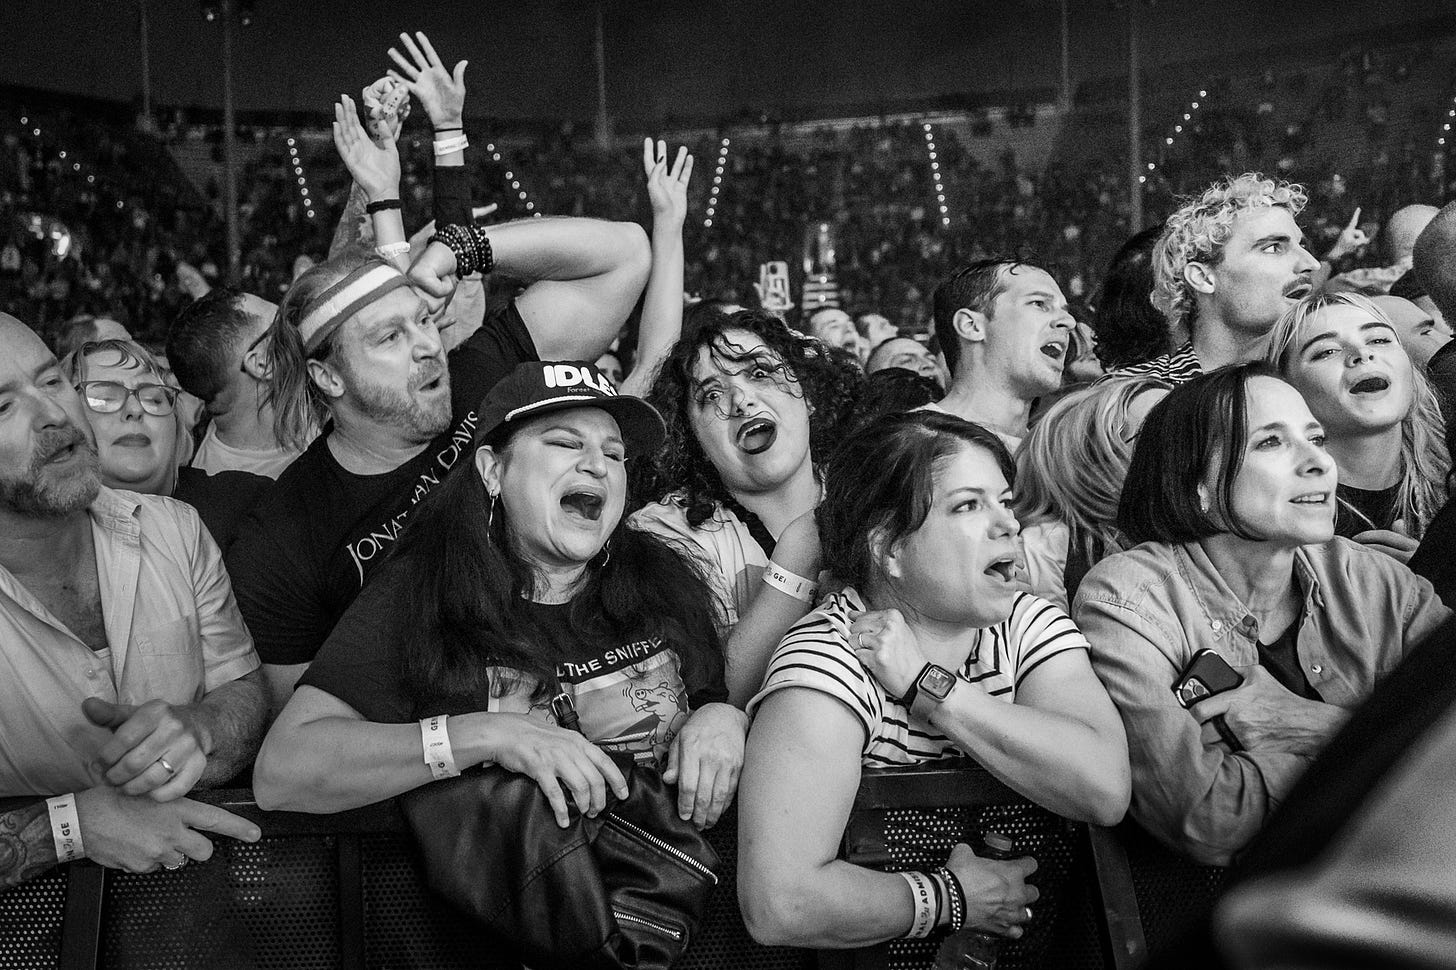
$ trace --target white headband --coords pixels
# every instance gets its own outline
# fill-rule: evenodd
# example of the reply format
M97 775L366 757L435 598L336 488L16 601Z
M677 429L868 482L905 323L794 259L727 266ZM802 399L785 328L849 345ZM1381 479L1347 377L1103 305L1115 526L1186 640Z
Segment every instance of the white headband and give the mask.
M409 285L406 277L391 266L369 263L343 278L324 292L298 325L298 331L304 345L306 354L313 353L335 329L352 315L392 290Z

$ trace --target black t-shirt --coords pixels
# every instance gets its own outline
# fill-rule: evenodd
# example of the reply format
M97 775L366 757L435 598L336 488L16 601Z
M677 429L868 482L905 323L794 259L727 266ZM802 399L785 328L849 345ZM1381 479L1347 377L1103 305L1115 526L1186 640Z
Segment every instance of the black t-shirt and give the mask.
M203 523L223 553L228 552L246 515L272 486L273 480L254 473L237 470L225 470L211 475L190 465L179 469L179 475L172 497L188 504L196 509Z
M448 358L454 423L415 457L389 473L359 476L344 469L328 450L326 430L280 476L243 523L226 560L239 606L264 663L295 664L310 661L396 540L410 509L438 484L469 447L477 420L476 409L486 392L520 362L538 359L534 343L513 301L502 308Z
M1297 641L1300 623L1297 618L1270 644L1259 642L1257 646L1260 663L1280 684L1293 693L1310 700L1322 701L1322 696L1309 683L1297 654Z
M1456 609L1456 555L1452 555L1456 547L1456 500L1449 500L1427 526L1419 546L1409 562L1410 570L1432 582L1436 592L1447 606Z
M1341 484L1337 486L1337 500L1335 534L1347 538L1352 538L1360 533L1374 529L1390 529L1396 517L1396 503L1401 483L1397 483L1385 489L1369 490Z
M654 638L595 641L580 637L568 622L569 606L523 603L525 622L563 650L556 672L564 692L572 696L583 734L610 751L653 752L660 760L690 711L710 702L726 701L728 695L720 670L713 675L685 668L676 650ZM521 713L555 722L548 701L531 701L535 683L496 667L486 683L469 694L415 703L404 683L402 643L412 620L400 610L404 585L411 581L408 564L393 559L355 600L299 682L331 694L374 723L407 723L426 716L489 712Z

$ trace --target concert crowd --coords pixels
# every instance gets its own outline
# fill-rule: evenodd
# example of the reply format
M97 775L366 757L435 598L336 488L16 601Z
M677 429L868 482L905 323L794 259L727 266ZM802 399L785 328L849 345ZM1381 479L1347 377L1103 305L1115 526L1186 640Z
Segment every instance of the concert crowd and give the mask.
M1450 435L1456 391L1456 210L1412 200L1369 229L1287 173L1232 172L1169 204L1156 226L1129 226L1115 173L987 166L943 139L974 233L949 245L938 232L928 172L884 131L857 131L816 154L760 145L739 152L719 223L752 231L709 233L699 217L715 149L646 138L629 166L556 143L533 153L531 169L550 173L532 204L476 217L486 145L466 119L467 66L441 57L424 34L401 34L379 81L333 105L333 160L311 157L319 217L342 211L325 251L311 251L289 188L258 165L246 185L242 285L221 282L217 216L178 190L118 191L148 168L146 150L81 119L58 120L108 173L88 191L7 143L5 211L51 214L75 250L68 259L48 231L5 236L0 284L0 894L77 859L139 874L206 863L219 840L258 841L267 827L189 795L203 788L250 788L261 810L332 814L398 798L412 820L443 812L453 778L526 778L545 824L566 828L641 797L640 776L652 772L686 834L737 824L737 898L748 933L761 945L848 950L903 938L1024 937L1044 911L1036 859L959 842L937 866L895 873L845 859L839 850L862 773L970 759L1024 799L1078 824L1134 824L1191 865L1231 867L1253 847L1327 747L1396 671L1449 644L1455 591ZM1415 934L1453 925L1448 810L1344 794L1360 832L1317 880L1261 887L1220 909L1220 937L1241 966L1261 966L1323 912L1359 902L1360 846L1384 845L1404 869L1363 868ZM814 247L803 213L829 213L834 287L810 300L767 264Z

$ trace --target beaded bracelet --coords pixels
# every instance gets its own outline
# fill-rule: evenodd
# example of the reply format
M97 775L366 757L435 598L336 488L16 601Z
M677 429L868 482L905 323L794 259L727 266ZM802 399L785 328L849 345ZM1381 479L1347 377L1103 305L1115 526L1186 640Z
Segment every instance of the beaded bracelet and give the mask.
M958 879L953 872L946 867L942 866L934 870L945 886L950 909L949 920L952 932L959 931L964 923L966 912L966 904L963 890Z
M488 274L493 270L495 262L491 245L487 232L483 227L463 225L448 225L439 229L429 242L438 242L449 248L456 258L456 274L462 278L476 272Z

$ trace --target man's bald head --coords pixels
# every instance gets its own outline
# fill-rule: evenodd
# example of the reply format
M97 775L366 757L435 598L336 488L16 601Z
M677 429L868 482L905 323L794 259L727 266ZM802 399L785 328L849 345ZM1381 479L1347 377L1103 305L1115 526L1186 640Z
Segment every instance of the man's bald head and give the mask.
M1413 268L1419 281L1423 285L1439 312L1447 322L1456 320L1456 203L1450 203L1440 210L1420 234L1415 244L1413 254L1414 259Z
M1402 207L1393 213L1387 222L1383 234L1383 244L1388 264L1392 265L1410 257L1417 239L1438 213L1437 207L1423 204L1413 204Z

